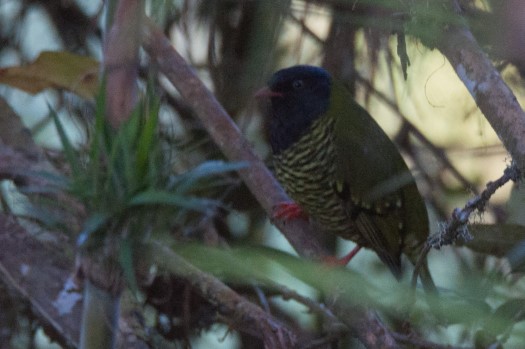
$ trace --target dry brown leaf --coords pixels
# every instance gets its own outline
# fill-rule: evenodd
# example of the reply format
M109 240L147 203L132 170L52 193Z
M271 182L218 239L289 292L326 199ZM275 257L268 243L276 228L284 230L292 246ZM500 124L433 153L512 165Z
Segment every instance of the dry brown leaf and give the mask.
M8 85L12 87L20 89L31 94L36 94L47 88L54 88L68 90L90 100L94 97L98 87L98 83L99 62L90 57L82 56L63 51L43 51L33 63L23 66L15 66L0 69L0 83Z

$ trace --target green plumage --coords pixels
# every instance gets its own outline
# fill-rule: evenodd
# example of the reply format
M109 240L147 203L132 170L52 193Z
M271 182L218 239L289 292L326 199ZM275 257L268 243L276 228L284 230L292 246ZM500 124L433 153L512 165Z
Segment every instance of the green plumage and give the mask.
M331 79L325 71L319 68L306 66L297 66L275 73L269 87L271 102L270 139L276 176L292 199L326 231L351 240L364 247L372 248L397 278L402 274L400 255L404 252L414 264L417 259L421 248L428 235L428 221L425 205L412 176L396 147L367 111L358 105L344 87ZM425 264L421 274L425 288L435 287Z

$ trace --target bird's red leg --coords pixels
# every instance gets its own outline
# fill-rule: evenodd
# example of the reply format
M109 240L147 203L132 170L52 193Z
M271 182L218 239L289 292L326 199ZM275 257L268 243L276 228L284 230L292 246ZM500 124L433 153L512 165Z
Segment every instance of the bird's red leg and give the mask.
M348 254L341 258L338 258L334 256L330 256L326 257L323 258L323 262L329 265L336 266L346 266L351 260L359 251L362 247L358 245L356 245Z
M273 219L283 219L288 220L298 218L307 218L306 212L298 205L294 202L291 201L281 202L276 205L273 210ZM351 260L359 251L362 246L356 245L348 254L341 258L338 258L334 256L330 256L323 258L323 262L329 265L336 266L346 266Z
M362 247L360 245L356 245L348 254L340 259L339 260L342 266L343 265L347 265L355 255L359 252Z
M288 202L283 202L279 203L274 207L273 212L273 218L279 219L283 219L288 220L298 218L306 218L307 216L301 207L294 202L290 202L286 201Z

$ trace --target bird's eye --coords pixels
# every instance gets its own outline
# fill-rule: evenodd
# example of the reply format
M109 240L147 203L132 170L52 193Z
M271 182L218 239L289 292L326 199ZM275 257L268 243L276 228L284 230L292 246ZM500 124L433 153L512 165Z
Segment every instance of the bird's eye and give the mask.
M296 90L302 89L304 85L304 81L302 80L294 80L292 83L292 87Z

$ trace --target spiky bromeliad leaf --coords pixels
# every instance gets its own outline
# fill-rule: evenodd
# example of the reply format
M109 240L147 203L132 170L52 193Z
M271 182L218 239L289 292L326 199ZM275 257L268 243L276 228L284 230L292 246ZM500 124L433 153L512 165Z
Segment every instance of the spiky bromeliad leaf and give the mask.
M196 185L198 181L204 178L209 178L214 176L223 174L228 172L237 171L244 168L248 165L246 162L240 162L230 163L220 160L211 160L200 164L196 167L185 173L171 178L170 188L176 187L178 192L183 193L187 192Z
M475 238L470 241L464 241L461 239L456 242L456 246L464 246L476 252L487 254L500 258L506 257L510 264L513 272L523 271L525 267L525 227L520 224L472 224L468 225L469 233Z
M155 205L172 206L202 212L207 212L210 208L215 207L221 203L216 200L209 199L177 194L159 190L147 190L149 191L141 192L132 198L129 203L132 206L151 206Z
M105 119L105 93L99 93L96 100L97 105L96 108L96 114L94 127L92 141L89 153L89 158L92 161L97 161L101 158L101 154L106 154L109 147L108 143L111 136L107 126L107 122ZM93 166L89 166L88 170L90 174L92 189L95 193L100 191L103 184L104 178L103 173L104 167L99 164ZM101 89L102 92L104 90L104 86Z
M137 170L141 176L145 176L148 170L150 163L151 153L155 151L155 138L157 133L158 119L158 115L160 107L160 103L155 100L147 106L146 114L148 114L141 126L142 129L138 136L137 152L136 157L136 166Z
M125 279L126 279L131 290L134 294L138 294L138 287L135 275L134 265L133 258L133 249L134 251L133 240L126 238L121 241L119 252L118 259L123 271Z
M66 133L62 123L59 118L57 113L48 105L51 116L53 119L62 145L64 149L64 152L69 163L74 177L78 177L82 171L81 164L76 151L74 147Z
M90 216L84 223L83 229L79 235L77 239L77 246L83 248L92 240L92 236L95 232L99 232L102 228L102 227L106 226L108 222L111 217L108 213L96 212Z

